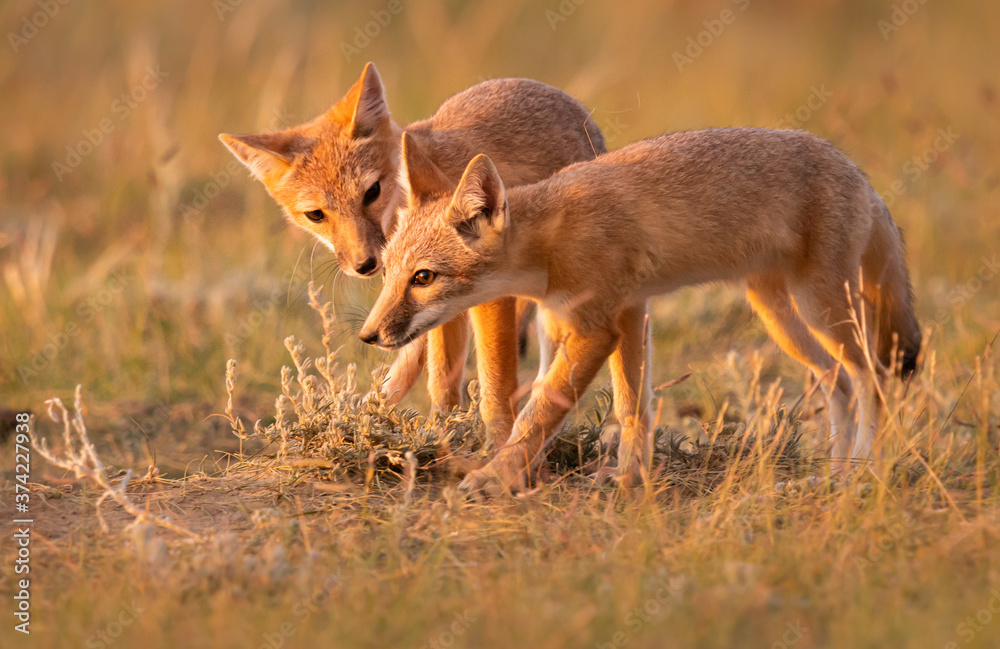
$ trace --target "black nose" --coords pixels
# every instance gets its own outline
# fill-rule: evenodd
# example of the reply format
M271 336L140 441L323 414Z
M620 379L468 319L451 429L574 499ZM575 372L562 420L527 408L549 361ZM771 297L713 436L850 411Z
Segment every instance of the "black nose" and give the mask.
M362 276L368 276L374 272L378 263L374 257L369 257L355 267L355 271Z
M378 343L379 338L379 334L377 330L369 332L362 331L359 335L362 341L368 344L374 345Z

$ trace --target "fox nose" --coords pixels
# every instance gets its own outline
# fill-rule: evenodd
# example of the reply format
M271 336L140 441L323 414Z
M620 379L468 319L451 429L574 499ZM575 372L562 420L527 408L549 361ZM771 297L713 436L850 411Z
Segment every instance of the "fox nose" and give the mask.
M355 271L362 276L369 276L376 270L378 263L374 257L368 257L355 267Z
M362 330L359 335L360 339L364 342L371 345L377 345L379 338L379 333L377 329L368 331Z

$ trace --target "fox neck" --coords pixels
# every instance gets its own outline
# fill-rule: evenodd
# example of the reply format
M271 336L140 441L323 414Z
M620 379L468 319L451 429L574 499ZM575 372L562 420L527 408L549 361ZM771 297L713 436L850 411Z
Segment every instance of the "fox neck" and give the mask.
M561 228L559 211L550 209L545 200L545 192L531 185L510 188L507 195L510 223L497 276L503 279L502 295L512 295L542 301L548 293L551 259L556 236Z

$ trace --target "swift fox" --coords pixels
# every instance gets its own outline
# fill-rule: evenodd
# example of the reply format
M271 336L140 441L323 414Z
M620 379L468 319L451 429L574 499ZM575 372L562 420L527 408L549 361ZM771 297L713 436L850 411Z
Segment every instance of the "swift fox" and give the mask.
M620 480L631 482L649 466L650 337L646 319L646 299L686 285L715 281L746 281L750 301L776 343L830 384L832 457L865 459L871 454L877 414L866 354L883 373L897 347L904 376L914 371L922 337L912 307L912 294L900 231L862 172L829 143L803 131L727 128L667 135L639 142L570 167L537 184L506 189L495 166L485 154L473 158L453 192L445 179L426 172L430 161L405 135L403 146L411 198L384 253L385 285L360 334L364 341L393 349L478 303L512 295L537 301L551 338L561 341L543 380L517 418L510 439L486 467L467 476L460 487L472 491L518 486L544 445L609 357L616 415L622 428L617 464ZM851 308L866 312L872 331L863 348L851 323Z
M487 152L510 185L533 183L572 163L591 159L605 151L604 137L584 107L564 92L529 79L495 79L478 84L446 100L433 117L402 128L390 118L383 85L374 64L368 63L355 85L329 110L310 122L279 132L237 136L222 134L220 138L266 187L291 222L314 234L333 251L343 272L366 277L379 272L386 235L393 230L397 206L406 196L399 183L400 137L405 130L413 148L426 151L426 173L457 181L474 154ZM484 420L498 442L506 441L515 417L510 398L517 387L517 330L524 331L524 308L511 298L502 297L488 304L476 305L469 314L475 331ZM394 403L410 389L426 362L433 408L443 411L459 405L461 380L468 347L468 326L463 312L455 311L449 319L399 352L382 388Z

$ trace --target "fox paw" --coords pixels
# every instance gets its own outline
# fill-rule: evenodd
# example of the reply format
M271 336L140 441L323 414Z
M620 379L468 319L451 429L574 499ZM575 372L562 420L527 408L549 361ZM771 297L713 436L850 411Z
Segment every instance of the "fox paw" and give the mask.
M486 498L492 498L500 496L505 492L502 483L497 475L486 468L469 472L458 486L459 493L474 500L480 501Z
M501 495L525 490L525 478L527 471L527 467L524 463L523 450L516 445L505 447L499 451L496 457L484 467L470 472L458 486L459 493L478 500L487 497L496 497Z
M643 484L643 478L637 466L629 468L625 468L617 466L605 465L589 476L599 485L620 487L626 489Z

